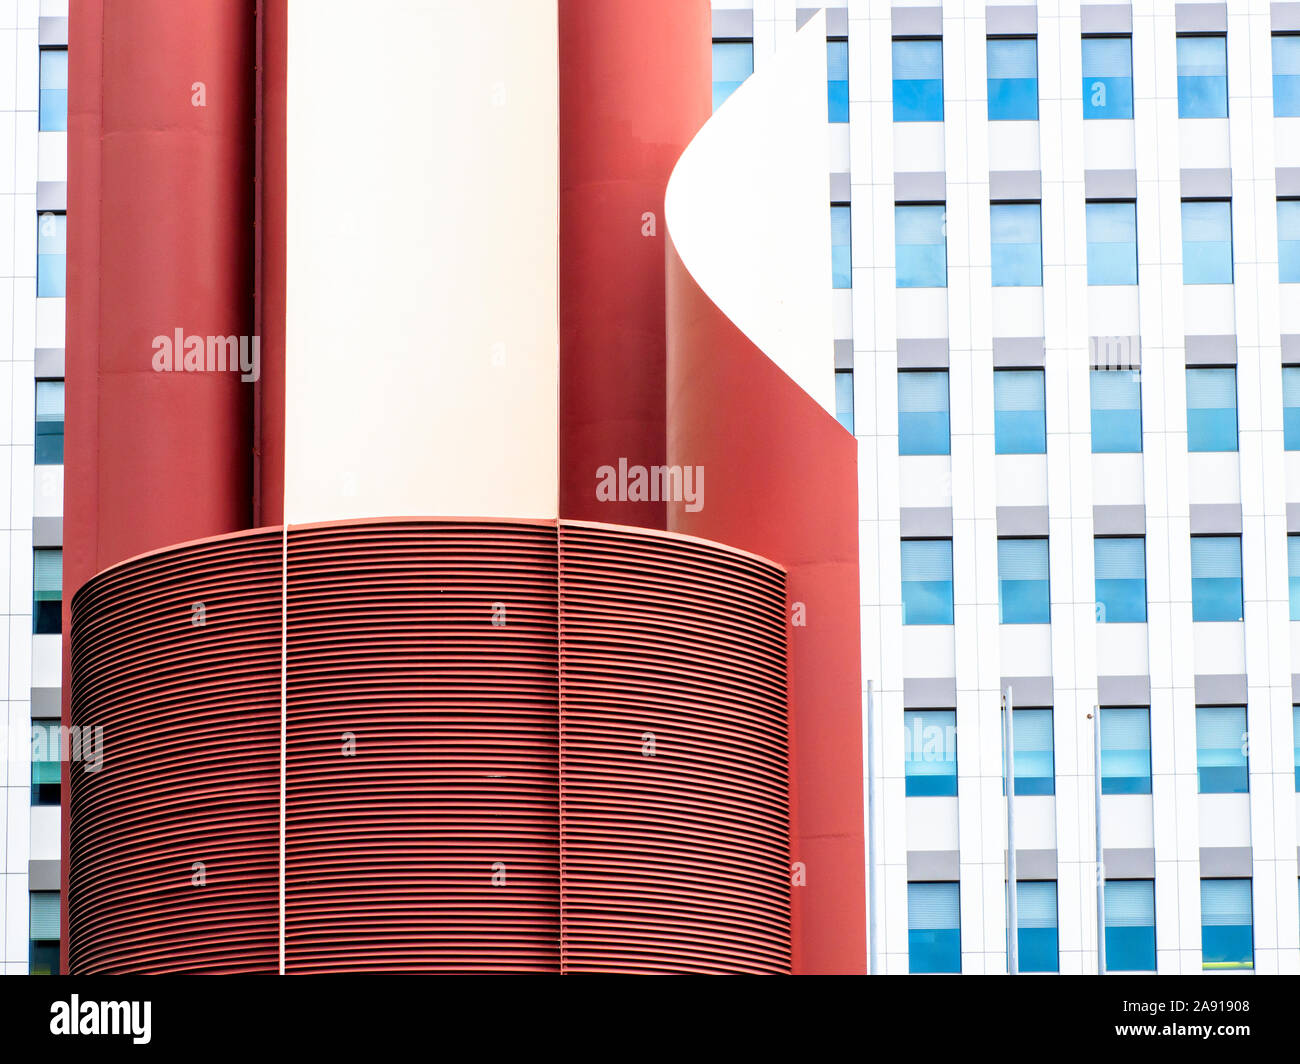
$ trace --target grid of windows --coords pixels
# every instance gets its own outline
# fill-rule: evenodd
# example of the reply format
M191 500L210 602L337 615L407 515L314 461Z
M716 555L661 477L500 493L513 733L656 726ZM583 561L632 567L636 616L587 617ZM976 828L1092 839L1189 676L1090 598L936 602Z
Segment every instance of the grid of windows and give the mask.
M1275 34L1272 38L1272 69L1274 116L1279 117L1300 116L1300 35L1290 34Z
M1103 202L1099 201L1086 203L1086 229L1088 285L1134 285L1138 282L1136 203L1132 201Z
M832 284L835 289L847 289L852 287L852 231L851 208L849 204L831 204L832 270Z
M37 297L63 298L65 294L66 280L66 213L46 211L39 214L37 228Z
M1036 369L999 369L994 372L994 407L995 453L1000 455L1011 454L1041 454L1046 452L1046 409L1044 371Z
M997 287L1033 287L1042 285L1041 208L1040 203L992 203L990 212L992 286Z
M1017 936L1019 971L1026 973L1046 973L1059 971L1057 885L1055 881L1017 881Z
M1094 570L1095 576L1096 618L1099 623L1146 623L1145 540L1141 537L1097 537L1094 542Z
M1226 37L1222 34L1212 35L1178 35L1177 40L1177 68L1178 112L1180 118L1226 118L1228 113Z
M1036 37L1019 38L991 38L987 41L988 117L990 121L1013 121L1036 120L1038 115L1037 44Z
M852 370L835 370L835 379L836 418L849 433L855 432L854 417L854 376Z
M1233 280L1231 203L1227 200L1184 200L1181 204L1183 284L1232 284Z
M892 42L893 116L894 122L943 122L943 63L941 38L921 39L897 39Z
M1191 542L1192 604L1193 621L1226 622L1243 620L1243 597L1241 541L1239 536L1193 536Z
M1107 880L1104 885L1106 962L1107 972L1147 972L1156 970L1156 948L1153 880Z
M1205 794L1248 793L1249 787L1246 708L1241 706L1197 706L1196 717L1198 793Z
M906 796L955 796L958 792L956 710L904 710L904 768Z
M895 242L896 288L944 288L947 283L945 208L942 204L911 204L895 206Z
M754 71L754 50L752 41L714 41L712 47L712 106L715 111Z
M62 549L39 548L34 550L33 581L33 634L58 634L62 632Z
M1140 374L1133 370L1093 369L1090 373L1091 440L1093 453L1137 453L1142 451L1142 430Z
M1014 733L1014 789L1017 796L1050 795L1055 794L1054 771L1053 715L1051 709L1037 708L1015 708L1013 717ZM1005 794L1005 744L1003 744L1003 791Z
M1186 374L1188 451L1194 452L1225 452L1238 450L1237 401L1236 369L1229 367L1188 367Z
M902 605L902 624L907 625L919 625L952 624L954 616L953 593L952 541L948 539L910 540L901 540Z
M41 48L39 63L39 104L38 129L43 132L67 131L68 90L68 52L66 48Z
M1084 119L1133 119L1132 59L1131 38L1126 35L1086 37L1082 41L1082 94Z
M945 455L950 453L949 395L948 371L944 370L900 371L898 375L898 403L899 453L904 456L925 455Z
M849 119L849 94L848 41L844 39L832 39L827 41L828 89L828 118L831 123L847 123Z
M919 882L908 884L908 928L909 972L915 974L959 973L961 969L959 884L955 882Z
M1050 622L1048 538L1005 538L998 541L999 591L1000 622L1004 624L1045 624Z
M1148 708L1122 707L1108 707L1100 709L1102 794L1151 794L1151 757L1150 714Z
M1206 970L1253 970L1253 944L1251 879L1201 879L1202 967Z

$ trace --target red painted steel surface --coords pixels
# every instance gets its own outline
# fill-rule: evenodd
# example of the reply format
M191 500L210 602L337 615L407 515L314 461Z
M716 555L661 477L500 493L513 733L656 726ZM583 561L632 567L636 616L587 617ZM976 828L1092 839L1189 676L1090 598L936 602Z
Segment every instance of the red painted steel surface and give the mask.
M70 592L104 568L130 556L177 542L247 528L251 513L251 386L232 373L154 373L153 338L162 335L247 335L251 332L253 174L251 133L254 8L221 0L134 0L130 3L72 0L69 25L69 82L64 585ZM207 106L193 105L200 81ZM69 691L65 638L63 690Z
M668 462L673 465L705 467L708 485L707 503L693 514L680 503L669 506L669 529L731 544L770 558L786 567L790 608L801 603L806 624L789 625L789 664L792 827L791 860L805 865L807 883L792 890L796 973L862 973L866 966L864 819L863 814L856 440L770 360L710 301L668 242Z
M665 528L665 504L652 501L597 501L596 469L626 459L630 465L662 465L665 458L664 195L668 177L680 154L711 113L711 9L707 0L559 0L560 102L560 253L561 329L559 513L565 518Z
M70 775L67 923L72 972L274 972L278 965L277 923L279 793L280 537L274 530L236 536L153 554L108 571L89 584L75 600L72 722L79 728L102 728L103 765L95 774L74 763ZM204 625L196 625L195 603L203 603ZM195 884L196 862L203 864L204 885Z
M379 521L292 528L288 549L286 971L783 971L789 968L784 694L783 572L771 563L729 548L650 531L553 522ZM73 723L106 728L104 771L72 774L69 928L71 971L277 970L281 532L271 529L184 545L131 560L94 578L73 603ZM207 886L189 884L193 861L206 863ZM659 737L655 758L641 757L645 730ZM206 604L205 627L190 622L194 601Z

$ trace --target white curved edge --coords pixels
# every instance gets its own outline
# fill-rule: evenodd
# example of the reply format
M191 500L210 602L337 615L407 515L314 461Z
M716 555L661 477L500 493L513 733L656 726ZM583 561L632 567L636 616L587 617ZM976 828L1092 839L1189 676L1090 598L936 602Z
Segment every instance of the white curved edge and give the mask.
M828 153L826 22L824 10L809 21L767 64L753 73L711 117L684 151L670 177L665 198L665 222L681 261L706 295L756 346L829 413L834 414L834 346Z

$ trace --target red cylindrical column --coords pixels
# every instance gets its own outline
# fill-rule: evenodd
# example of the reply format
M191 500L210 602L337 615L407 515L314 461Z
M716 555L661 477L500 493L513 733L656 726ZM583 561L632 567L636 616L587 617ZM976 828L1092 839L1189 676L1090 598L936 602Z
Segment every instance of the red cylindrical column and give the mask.
M711 15L708 0L559 0L561 233L560 242L561 337L559 510L561 517L665 528L663 502L621 500L602 502L596 496L597 470L626 458L628 465L659 466L665 462L664 230L663 205L667 180L682 151L709 116L711 107Z
M252 355L252 130L255 27L254 6L218 0L134 0L130 3L71 0L69 89L64 560L64 718L71 688L67 642L72 594L95 573L125 558L173 543L247 528L251 517L251 382L241 381L241 371L207 371L207 337L244 337ZM160 336L175 345L178 329L182 338L203 337L203 371L159 372L153 366ZM69 852L65 817L63 853Z

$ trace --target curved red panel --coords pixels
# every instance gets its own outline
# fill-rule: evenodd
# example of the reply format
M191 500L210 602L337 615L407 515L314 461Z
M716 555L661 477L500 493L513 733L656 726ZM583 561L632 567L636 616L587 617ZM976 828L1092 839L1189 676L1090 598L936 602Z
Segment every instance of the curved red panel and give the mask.
M102 729L103 766L93 774L73 763L70 773L67 915L70 970L77 972L276 972L278 965L277 925L279 800L280 536L272 530L157 553L110 570L90 583L74 600L72 723L78 728ZM203 603L205 625L195 626L194 604ZM204 884L195 884L196 861L203 866Z
M669 506L669 528L729 544L779 561L788 572L791 789L792 801L791 860L803 864L807 883L792 890L796 973L863 973L866 967L865 872L862 761L856 440L764 354L712 303L683 264L668 240L668 462L673 465L705 467L709 481L707 504L692 514L680 503Z
M283 535L279 529L221 537L133 559L96 577L73 600L73 724L105 727L109 759L102 772L72 774L68 935L72 971L275 971L279 963L280 660L286 661L285 971L784 971L790 968L782 570L759 557L665 533L553 522L377 521L289 529L287 610L282 612ZM660 738L655 758L640 755L646 730ZM192 862L205 862L207 885L190 884ZM195 601L205 602L207 625L190 624Z
M561 819L564 971L569 972L786 972L790 970L784 584L780 570L719 546L610 528L565 525L561 529Z
M680 154L711 112L711 8L705 0L559 0L560 98L560 250L561 330L559 510L561 517L660 528L667 526L663 502L596 500L596 469L626 459L630 465L656 466L665 462L664 196L668 178Z

